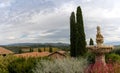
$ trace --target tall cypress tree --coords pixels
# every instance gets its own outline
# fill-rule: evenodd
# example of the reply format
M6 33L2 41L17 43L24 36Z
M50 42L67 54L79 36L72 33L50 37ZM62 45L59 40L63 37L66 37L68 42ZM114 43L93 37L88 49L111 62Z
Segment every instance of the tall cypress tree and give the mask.
M42 52L40 48L38 48L38 52Z
M33 48L30 48L30 52L33 52Z
M94 45L94 42L91 37L90 40L89 45Z
M23 53L22 49L19 49L19 52L20 54Z
M70 46L71 50L70 48L70 53L72 57L76 57L76 29L75 16L74 12L72 12L70 18Z
M53 50L52 46L49 46L49 52L53 52Z
M82 12L80 7L81 6L77 7L76 20L77 21L76 26L77 24L76 36L77 40L76 38L76 48L77 52L76 50L77 54L76 52L77 56L81 56L79 55L83 56L84 54L84 52L85 54L87 50L86 47L86 41L84 29L83 19Z
M46 47L44 45L44 53L46 51Z

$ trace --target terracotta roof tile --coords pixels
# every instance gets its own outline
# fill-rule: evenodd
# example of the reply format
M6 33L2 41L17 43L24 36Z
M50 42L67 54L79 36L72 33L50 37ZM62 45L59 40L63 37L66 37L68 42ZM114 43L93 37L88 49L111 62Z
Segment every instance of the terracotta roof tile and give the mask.
M65 54L67 52L65 51L61 51L63 50L60 51L56 51L62 54Z
M0 54L12 54L13 52L9 50L2 47L0 47Z
M47 52L30 52L28 53L16 54L15 55L15 56L22 57L44 57L49 55L51 53Z

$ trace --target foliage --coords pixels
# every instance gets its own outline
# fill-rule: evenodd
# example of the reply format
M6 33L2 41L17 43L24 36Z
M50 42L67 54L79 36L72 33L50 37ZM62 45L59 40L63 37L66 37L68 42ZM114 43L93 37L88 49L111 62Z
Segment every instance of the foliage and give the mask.
M91 37L90 40L89 45L94 45L94 42Z
M46 51L49 52L50 51L50 47L45 47L45 49L44 47L38 49L41 49L42 52ZM58 48L56 47L51 47L52 48L52 52L55 52L61 49ZM35 48L34 50L36 51Z
M30 52L33 52L33 48L30 48Z
M88 59L89 64L88 68L87 68L85 73L99 73L97 72L104 73L120 73L120 56L116 54L112 53L110 54L106 54L106 60L107 64L105 65L101 62L99 61L95 63L94 64L95 56L96 55L89 53L87 54L88 58L87 61ZM93 59L93 61L90 60Z
M110 52L113 53L120 55L120 48L116 48L112 51Z
M4 57L2 56L0 56L0 73L32 73L31 69L32 71L32 68L36 67L35 66L37 61L40 61L41 59L44 60L42 59L49 60L51 59L45 57L41 58L42 57L34 58L26 58L16 57L12 55L8 55Z
M18 51L19 54L23 53L22 49L19 49L19 53Z
M91 64L95 63L95 54L91 53L86 53L87 60L89 64Z
M42 52L40 48L38 48L38 52Z
M88 53L85 55L89 58L88 59L78 58L70 58L60 59L56 59L54 60L47 57L41 58L21 58L9 55L5 56L6 57L0 56L0 73L84 73L84 71L88 64L87 62L89 62L89 64L94 63L94 59L95 55L90 53ZM120 56L118 54L110 53L111 54L106 54L106 58L107 64L109 67L110 69L111 67L114 72L115 73L120 73Z
M94 64L90 64L86 70L85 69L86 72L84 73L114 73L112 67L112 65L107 66L109 65L106 64L106 65L102 62L98 61Z
M77 8L76 17L77 24L76 22L77 25L75 26L77 27L76 34L76 39L77 37L76 42L77 56L81 55L82 56L87 52L86 43L86 39L84 29L84 25L83 20L82 11L80 7L79 5Z
M120 62L120 56L118 54L112 53L110 54L106 54L106 61L109 62L109 60L112 60L112 62Z
M31 69L35 66L36 62L37 61L33 58L26 58L28 59L23 58L19 58L10 63L8 67L9 73L32 73Z
M16 57L12 56L8 56L10 55L3 57L4 56L0 56L0 73L9 73L8 68L7 68L10 63L16 59Z
M44 47L44 51L46 51L46 47Z
M72 57L76 57L76 29L75 16L74 12L72 12L70 18L70 41L71 43L70 48L70 52L72 53L70 53Z
M71 48L71 56L74 57L78 56L82 56L87 52L86 43L86 39L84 30L84 26L83 21L82 12L80 7L81 6L77 7L76 16L76 21L78 22L75 22L75 17L74 12L71 13L70 20L70 38L71 46L70 44Z
M65 59L58 59L51 61L47 60L43 60L39 61L38 62L36 65L36 66L33 70L34 73L84 73L84 71L85 67L86 69L87 63L86 59L81 59L71 58L67 58Z
M49 52L53 52L53 50L52 46L49 46Z
M105 55L105 59L108 64L110 61L110 60L115 63L118 62L120 63L120 56L119 55L114 53L110 53L109 55L109 53ZM89 64L91 64L95 63L95 54L91 53L86 53L87 60Z

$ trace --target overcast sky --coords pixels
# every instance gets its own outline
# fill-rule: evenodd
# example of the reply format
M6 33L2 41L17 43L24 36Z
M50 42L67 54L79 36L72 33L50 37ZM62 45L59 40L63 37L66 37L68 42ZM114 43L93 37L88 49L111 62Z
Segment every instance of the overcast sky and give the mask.
M70 28L69 20L70 22L69 18L72 11L76 12L76 10L77 6L81 6L83 14L84 22L86 36L87 42L90 38L94 38L92 39L95 40L96 32L96 27L97 25L101 26L102 32L103 36L104 34L105 43L112 42L119 42L120 40L120 0L0 0L0 44L22 43L28 43L26 42L33 43L39 43L54 42L58 42L69 43L69 26Z

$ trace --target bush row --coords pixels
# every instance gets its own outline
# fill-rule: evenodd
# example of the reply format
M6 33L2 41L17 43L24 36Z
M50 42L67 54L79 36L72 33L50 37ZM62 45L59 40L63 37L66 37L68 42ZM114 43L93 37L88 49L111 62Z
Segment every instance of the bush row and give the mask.
M42 60L40 59L45 59L50 60L47 58L26 58L11 56L4 56L6 57L0 56L0 73L33 73L32 69L34 68L37 63L37 61Z

